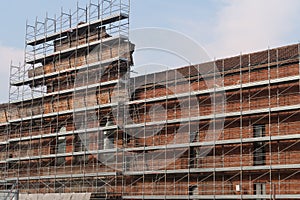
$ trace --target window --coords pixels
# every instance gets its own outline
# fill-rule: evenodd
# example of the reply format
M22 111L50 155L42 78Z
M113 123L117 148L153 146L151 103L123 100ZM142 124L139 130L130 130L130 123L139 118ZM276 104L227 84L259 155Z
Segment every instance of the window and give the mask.
M254 183L254 194L257 195L266 195L266 184L264 183ZM266 199L260 198L255 199L258 200L264 200Z
M189 194L190 196L197 195L199 194L197 185L193 185L189 187Z
M197 168L199 163L198 163L200 159L199 160L200 156L200 148L198 147L192 147L190 150L190 157L189 161L190 165L190 168Z
M82 133L78 135L77 134L76 141L76 150L77 152L88 151L89 149L89 142L90 144L89 139L90 141L89 136L89 134L87 133Z
M265 136L265 125L254 125L253 127L253 131L254 137L261 137Z
M89 135L88 133L82 133L78 135L77 134L75 141L75 152L85 152L84 155L77 155L76 157L76 161L79 162L88 162L89 156L88 157L89 146L90 142Z
M99 136L99 147L101 150L112 149L114 148L114 141L115 143L114 136L115 131L113 130L109 130L108 126L109 127L113 125L113 123L108 117L106 121L105 127L108 129L103 131L100 131ZM100 161L107 164L115 162L115 158L116 160L114 153L103 153L98 155L100 156L98 157Z
M104 141L103 142L104 148L102 149L110 149L114 148L114 138L112 137L104 137Z
M56 153L58 154L62 154L66 152L66 138L65 136L61 136L57 138L57 146ZM57 164L60 165L64 163L65 161L65 157L58 157L57 160ZM66 127L64 126L60 128L59 133L65 133L66 131Z
M265 147L265 143L263 142L261 142L257 141L259 142L254 142L253 148L254 147L253 155L253 159L254 165L265 165L265 159L266 161L265 155L266 157ZM264 137L265 135L265 125L254 125L253 128L253 137L255 138L260 137Z
M106 130L104 131L103 132L103 149L110 149L114 148L114 131L112 130ZM107 121L105 125L105 127L109 127L113 125L113 124L108 118Z

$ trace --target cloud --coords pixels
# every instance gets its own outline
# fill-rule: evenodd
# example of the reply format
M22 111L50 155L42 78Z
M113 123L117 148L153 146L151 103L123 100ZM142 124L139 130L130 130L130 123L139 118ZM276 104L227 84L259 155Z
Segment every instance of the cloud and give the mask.
M22 49L19 49L11 47L0 45L0 92L1 90L0 101L1 103L5 103L8 102L9 90L9 85L10 67L12 60L14 65L19 65L19 63L23 63L23 60L24 54Z
M268 46L273 47L281 45L286 45L287 42L291 42L286 40L291 32L295 31L295 27L297 27L299 14L298 8L300 7L300 1L294 0L288 0L284 1L280 0L223 0L224 5L217 14L218 15L216 25L213 30L214 41L206 46L210 54L214 56L221 57L238 54L241 52L245 53L268 48Z

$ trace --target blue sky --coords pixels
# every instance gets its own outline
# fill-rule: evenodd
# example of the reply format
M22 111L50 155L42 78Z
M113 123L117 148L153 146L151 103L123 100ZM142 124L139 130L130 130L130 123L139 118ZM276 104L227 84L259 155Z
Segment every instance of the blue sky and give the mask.
M167 0L163 1L157 0L131 0L131 28L138 28L146 26L149 27L161 27L173 29L188 33L193 30L187 30L184 26L185 23L197 22L200 27L204 23L211 23L212 27L216 19L216 14L225 4L224 2L215 0L206 0L202 1L196 0L187 0L188 3L184 3L180 0ZM25 27L26 19L28 19L29 24L33 24L36 18L43 20L45 16L46 12L52 17L56 14L59 14L62 7L64 11L75 10L77 2L69 0L53 0L49 1L43 0L28 0L24 1L18 0L13 0L9 1L3 1L1 4L1 10L0 15L3 19L7 19L2 21L2 27L7 27L0 30L0 41L2 45L23 48L24 44ZM84 6L88 0L80 0L78 4ZM202 40L211 39L209 38L205 38Z
M219 58L224 57L265 49L298 42L300 37L300 27L299 23L300 15L300 1L296 0L188 0L184 1L180 0L131 0L131 28L154 27L161 27L176 30L192 38L205 48L211 57ZM66 11L75 9L77 2L72 0L14 0L6 1L2 0L0 10L1 25L0 32L0 89L1 91L0 102L4 102L8 101L8 85L9 67L11 59L15 64L23 61L23 55L26 18L32 25L37 15L39 19L44 19L46 11L50 17L60 13L61 6ZM80 0L80 5L85 5L89 0Z

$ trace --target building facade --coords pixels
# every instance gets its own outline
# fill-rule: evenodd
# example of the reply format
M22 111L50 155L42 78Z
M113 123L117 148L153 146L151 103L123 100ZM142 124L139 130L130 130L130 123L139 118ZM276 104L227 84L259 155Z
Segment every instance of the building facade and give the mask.
M21 199L39 199L54 198L69 199L73 194L76 199L300 199L299 171L300 165L300 128L299 124L300 116L300 73L299 56L300 48L298 44L217 60L212 62L134 77L130 74L133 61L134 44L129 41L129 2L104 0L99 3L89 5L85 8L78 7L76 12L70 14L62 12L57 19L46 18L43 22L36 21L35 26L27 25L25 66L11 66L10 85L10 101L8 105L4 105L1 114L0 160L2 188L6 190L19 190Z

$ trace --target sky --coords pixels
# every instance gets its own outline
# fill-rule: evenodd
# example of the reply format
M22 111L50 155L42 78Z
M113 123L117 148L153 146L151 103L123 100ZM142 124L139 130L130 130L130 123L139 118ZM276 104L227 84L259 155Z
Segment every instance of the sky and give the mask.
M211 58L220 58L281 46L298 42L300 37L300 27L299 23L300 15L300 1L296 0L188 0L184 1L180 0L131 0L130 27L132 29L147 27L157 27L169 29L182 33L195 41L204 48ZM8 102L9 72L11 60L13 64L23 63L25 40L25 31L26 19L29 24L33 24L36 18L43 20L47 12L49 16L58 15L63 7L65 11L75 10L77 2L74 0L12 0L8 1L2 0L0 8L1 27L0 32L0 102ZM80 0L78 4L85 5L90 0Z

